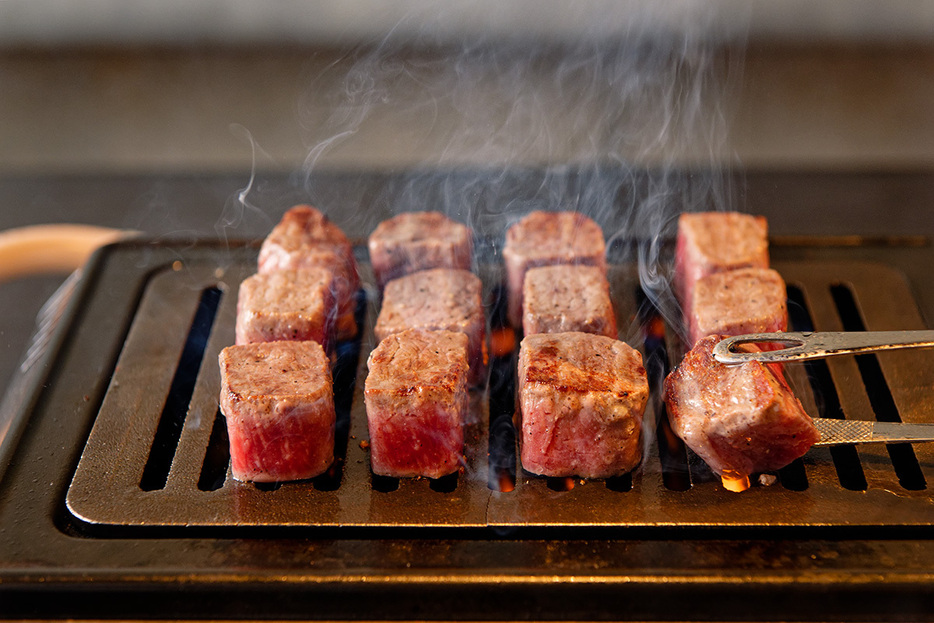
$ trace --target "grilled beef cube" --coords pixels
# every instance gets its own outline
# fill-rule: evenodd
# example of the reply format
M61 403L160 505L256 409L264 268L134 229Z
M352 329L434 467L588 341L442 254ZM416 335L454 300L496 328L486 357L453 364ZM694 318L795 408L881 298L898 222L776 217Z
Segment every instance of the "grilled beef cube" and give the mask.
M469 270L471 266L473 246L471 233L468 227L452 220L438 212L411 212L398 215L379 224L368 239L368 244L370 259L379 287L383 288L390 280L418 271L434 268L445 268Z
M336 307L332 290L334 278L330 271L322 268L312 268L300 270L283 270L253 275L242 282L239 290L236 325L236 345L286 340L318 342L328 352L332 337Z
M739 335L749 333L786 331L787 327L786 287L783 278L773 269L747 268L711 274L697 281L694 288L692 301L687 321L691 346L707 335Z
M508 303L508 318L515 328L521 328L523 308L522 303L525 272L532 267L562 264L578 264L596 266L606 273L605 243L602 230L592 219L575 212L554 212L534 211L510 227L506 233L503 255L507 275Z
M538 333L555 333L575 331L617 338L616 319L609 293L609 285L605 273L597 267L580 265L556 265L529 269L525 276L523 299L523 330L526 335Z
M278 482L311 478L325 472L334 460L335 414L329 363L322 346L315 342L280 341L228 347L221 352L219 359L221 378L220 408L226 419L229 438L232 475L237 481Z
M355 318L356 296L360 283L352 246L345 234L319 211L309 205L299 205L288 210L264 241L259 252L258 272L265 273L280 270L318 267L327 269L334 273L334 293L338 309L336 324L337 339L348 339L356 336L357 330Z
M527 335L521 343L518 376L519 390L521 463L527 472L548 476L598 478L617 476L632 471L641 461L641 425L649 391L647 377L640 353L623 342L606 337L576 332Z
M460 332L411 329L386 337L371 353L368 360L369 371L365 384L365 399L370 441L371 467L374 474L396 477L423 477L437 478L457 471L463 462L464 428L468 406L467 379L467 336Z
M665 382L665 398L673 431L718 474L736 477L780 469L802 455L821 438L819 433L788 385L778 365L749 362L739 365L724 365L715 360L711 352L723 336L709 336L699 341Z
M482 300L482 284L477 276L466 270L440 268L416 272L390 281L385 288L381 310L376 322L375 335L380 341L395 333L414 328L458 331L468 336L468 382L472 385L480 385L486 380L487 360L486 334Z
M767 220L763 217L731 212L708 212L704 213L686 213L679 216L675 256L675 285L676 293L683 307L689 307L694 286L699 279L714 273L748 267L769 268L767 232Z

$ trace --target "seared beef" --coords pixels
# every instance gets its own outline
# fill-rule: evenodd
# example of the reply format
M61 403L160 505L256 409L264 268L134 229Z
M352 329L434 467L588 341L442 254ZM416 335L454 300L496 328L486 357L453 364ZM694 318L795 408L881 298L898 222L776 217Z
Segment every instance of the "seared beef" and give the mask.
M442 268L416 272L390 281L385 288L381 310L375 325L375 336L380 341L392 334L413 328L458 331L468 335L468 382L472 385L482 384L486 380L487 353L485 323L482 300L482 285L480 279L470 271Z
M749 267L769 268L769 261L766 218L731 212L708 212L704 213L686 213L679 216L675 258L675 288L682 306L686 308L690 305L694 284L704 276L719 272Z
M236 344L243 344L284 340L306 341L311 340L318 342L327 351L332 338L336 309L333 293L333 274L325 268L310 268L301 270L281 270L263 274L256 274L244 280L239 289L236 326Z
M580 265L557 265L529 269L525 276L523 299L523 330L526 335L537 333L554 333L576 331L617 338L617 328L615 315L610 297L608 282L604 271L597 267Z
M365 383L365 398L370 440L371 468L374 474L396 477L422 476L436 478L452 473L463 463L464 427L468 406L467 379L467 336L459 332L412 329L386 337L371 353L368 360L369 373Z
M261 274L279 270L318 267L327 269L334 273L335 298L338 308L338 316L336 320L337 339L349 339L357 334L355 318L356 294L360 286L358 272L352 246L345 234L319 211L309 205L299 205L288 210L264 241L260 250L258 269Z
M335 414L328 357L317 342L281 341L228 347L219 355L221 378L220 408L226 419L230 445L232 476L239 481L272 482L306 479L323 473L333 463Z
M468 227L452 220L438 212L411 212L398 215L379 224L368 239L368 244L370 259L379 287L383 288L390 280L413 272L434 268L470 269L472 260L472 235Z
M606 272L605 243L602 230L592 219L575 212L554 212L534 211L507 229L503 254L507 276L508 300L508 316L512 325L519 329L522 325L522 306L523 288L526 270L533 267L561 264L579 264L595 266Z
M575 332L527 335L521 343L518 376L519 388L521 463L527 472L549 476L577 476L589 478L611 477L629 472L641 461L641 426L649 389L641 354L624 343L607 337Z
M700 340L686 356L682 363L665 381L665 398L672 430L716 472L734 477L779 469L805 453L821 436L786 382L779 366L750 362L740 365L723 365L713 358L712 349L723 336L710 336Z
M690 341L692 345L705 336L717 334L728 335L737 335L749 333L786 331L787 327L786 287L783 278L775 270L758 268L746 268L711 274L698 280L694 286L692 302L686 315Z

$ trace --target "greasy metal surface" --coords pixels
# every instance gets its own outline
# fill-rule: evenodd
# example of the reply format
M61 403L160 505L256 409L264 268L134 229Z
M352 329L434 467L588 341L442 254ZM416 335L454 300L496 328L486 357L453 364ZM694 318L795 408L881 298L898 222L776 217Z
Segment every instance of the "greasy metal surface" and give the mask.
M374 344L372 329L378 309L371 286L350 420L349 442L338 487L320 487L312 482L285 484L272 490L234 481L228 476L220 488L203 492L198 484L216 414L219 385L216 357L221 348L233 342L236 287L253 269L251 258L222 269L210 257L139 275L143 295L67 496L67 508L75 520L98 528L301 527L347 530L411 529L416 536L424 528L494 528L637 527L662 530L691 527L763 527L768 528L854 526L895 527L932 525L931 489L910 490L901 486L885 448L859 448L859 459L867 484L865 491L844 488L828 449L814 449L802 460L807 484L756 486L741 495L727 492L695 457L690 457L691 482L686 491L671 487L666 480L654 433L655 412L647 412L646 455L631 483L569 481L561 484L518 471L514 491L491 491L487 484L487 395L474 391L471 411L478 422L469 449L470 463L453 488L435 488L426 480L403 480L394 491L376 487L368 469L366 418L362 397L366 355ZM787 262L774 263L789 283L804 293L816 330L840 330L840 319L831 299L831 287L844 283L854 294L868 330L921 329L925 327L904 277L890 267L860 262ZM218 287L224 291L165 488L143 491L139 482L171 380L203 288ZM934 384L934 352L906 352L879 354L879 361L902 419L907 422L934 421L930 392ZM635 301L638 282L632 265L613 265L610 276L622 338L641 348ZM873 419L873 412L852 358L828 362L846 418ZM788 367L792 382L811 414L817 409L803 368ZM934 482L934 454L928 446L918 446L914 451L925 482ZM488 292L500 274L491 269L483 275ZM673 354L678 350L675 327L669 327L668 340ZM373 284L364 262L364 283Z

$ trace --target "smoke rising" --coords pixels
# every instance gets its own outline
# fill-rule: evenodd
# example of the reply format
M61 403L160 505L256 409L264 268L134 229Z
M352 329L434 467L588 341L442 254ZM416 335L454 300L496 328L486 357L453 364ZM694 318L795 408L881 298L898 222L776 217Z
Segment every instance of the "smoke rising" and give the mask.
M367 196L353 220L365 236L381 220L404 210L439 210L470 225L497 249L504 229L532 209L577 209L601 224L610 243L639 240L625 260L638 260L644 289L665 313L676 313L668 296L669 277L659 260L679 212L731 208L729 133L729 100L741 72L741 54L724 43L701 5L690 3L667 28L658 28L658 10L629 4L625 32L598 23L572 40L544 41L520 37L474 37L456 42L441 38L422 14L423 32L405 20L395 29L409 34L403 41L392 33L370 46L351 50L311 79L299 112L308 152L302 171L304 188L312 198L324 192L316 183L316 172L344 164L404 171L392 183Z
M679 23L658 29L655 9L628 3L625 31L594 22L592 30L556 40L535 36L472 35L455 41L429 26L419 31L406 19L385 38L347 50L323 70L305 77L306 90L297 110L307 156L293 180L309 201L330 215L353 238L364 238L380 221L403 211L438 210L472 227L481 239L480 252L498 255L506 228L533 210L576 210L594 219L604 229L613 262L637 262L642 290L675 327L681 323L664 257L678 214L687 211L731 208L729 125L731 96L742 71L741 54L723 42L700 3L689 3ZM276 220L254 201L257 157L266 158L247 129L233 128L252 148L254 167L249 180L227 206L217 228L220 235L259 219ZM345 183L336 191L329 170L359 171L359 184ZM490 419L494 430L512 431L510 418ZM636 322L621 337L631 343L639 341ZM656 433L650 421L644 440L647 446Z
M557 41L530 37L470 37L454 43L402 22L398 30L417 34L402 40L392 34L368 47L351 50L310 80L299 113L307 152L300 179L310 197L325 197L329 192L317 174L331 167L390 169L389 181L362 191L352 224L364 236L382 220L403 211L438 210L472 227L482 240L478 252L498 258L506 228L533 210L576 210L594 219L604 229L612 262L636 263L644 294L674 328L680 326L680 310L670 287L670 242L680 212L734 208L729 141L730 104L742 70L740 42L724 45L702 4L690 4L680 23L659 30L655 10L626 3L628 29L620 31L597 24L577 38ZM508 405L498 412L493 397L490 418L492 444L510 447L512 424ZM640 325L634 321L620 336L632 344L641 342ZM643 434L647 454L656 434L650 417Z
M225 243L229 242L228 231L241 229L245 221L261 219L267 227L271 227L272 223L265 211L253 203L250 197L256 180L257 160L258 154L268 159L268 155L258 146L251 132L241 124L231 124L230 132L251 146L251 171L250 176L244 187L238 190L236 197L229 198L225 204L223 212L215 225L215 229L218 235Z

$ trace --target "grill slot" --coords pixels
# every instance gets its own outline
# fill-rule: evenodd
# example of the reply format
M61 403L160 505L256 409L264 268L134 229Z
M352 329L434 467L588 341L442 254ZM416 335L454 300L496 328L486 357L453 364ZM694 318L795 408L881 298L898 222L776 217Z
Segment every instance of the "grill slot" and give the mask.
M204 289L201 297L160 417L153 444L140 481L140 487L145 491L162 489L165 485L197 378L197 373L203 359L204 351L216 314L222 291L215 287Z
M219 350L233 342L236 296L229 295L256 266L249 262L229 268L220 278L214 265L195 265L149 277L116 370L67 495L67 508L83 527L183 529L194 526L360 529L497 529L579 526L666 529L689 526L822 527L830 525L929 526L931 497L924 489L927 471L934 469L930 448L917 447L914 465L882 448L816 449L778 473L780 485L756 486L741 495L725 492L708 468L671 434L661 396L661 383L677 354L677 327L667 326L639 290L636 268L625 264L610 267L611 290L625 338L643 350L652 392L646 415L646 449L643 464L636 473L604 482L538 478L524 472L517 463L513 425L516 351L492 349L490 387L472 394L467 469L457 476L436 480L401 480L373 476L369 471L363 388L366 354L374 347L373 326L378 310L374 297L360 302L361 340L339 345L334 373L338 425L335 469L309 482L260 487L230 479L225 422L217 407ZM788 281L792 324L798 330L841 330L848 313L840 310L838 287L845 283L860 321L870 329L923 328L916 305L900 274L883 266L854 263L774 263ZM830 417L873 418L873 390L859 381L861 367L851 358L788 366L788 376L809 413ZM933 420L927 394L934 381L931 363L918 364L924 353L903 351L878 356L876 377L885 383L893 410L907 421ZM196 370L189 403L172 409L185 417L176 423L177 443L164 453L158 479L146 477L147 463L164 439L160 423L173 392L175 369ZM500 330L500 270L487 267L483 275L493 331ZM195 340L190 334L205 337L203 356L187 353ZM210 313L211 299L217 311L213 329L196 329ZM363 283L373 283L367 264L362 264ZM867 304L858 293L873 292Z
M691 478L686 449L683 443L674 433L669 423L663 400L663 383L671 368L665 334L665 327L659 311L648 299L641 288L635 292L638 303L637 316L642 328L643 360L650 386L650 410L657 415L654 420L647 417L644 423L647 437L655 437L663 485L669 490L676 491L685 491L691 488Z
M872 354L855 355L855 360L868 396L877 420L885 422L901 422L900 416L876 355ZM885 444L901 486L907 489L922 490L926 488L926 483L911 444ZM831 287L832 294L846 331L866 331L865 325L859 313L858 307L850 289L841 285Z
M515 334L506 319L507 309L505 288L501 285L496 285L491 289L489 315L491 349L490 354L488 387L489 399L489 468L488 489L500 492L512 492L516 483L516 436L513 421L515 410L517 351L515 347Z
M212 427L208 445L198 483L198 490L203 491L216 491L222 487L226 478L230 460L229 447L229 440L226 427L226 420L222 413L218 410Z
M779 478L782 486L791 491L805 491L808 487L807 477L803 461L804 460L798 459L779 471Z
M817 405L816 415L823 418L845 419L837 391L834 385L828 365L825 360L811 360L803 364L815 394ZM840 485L845 489L852 491L864 491L867 485L855 446L848 445L832 447L829 449ZM803 294L799 288L791 286L788 289L789 298L794 304L789 306L789 316L793 329L800 331L814 331L815 328Z

